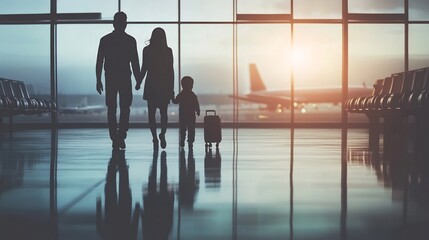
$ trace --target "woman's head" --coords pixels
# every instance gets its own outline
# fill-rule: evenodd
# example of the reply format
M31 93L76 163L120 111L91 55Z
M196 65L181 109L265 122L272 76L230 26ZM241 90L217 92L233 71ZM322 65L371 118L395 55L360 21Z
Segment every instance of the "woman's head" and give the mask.
M167 47L167 43L166 34L163 28L157 27L152 32L149 45L151 46L160 47Z

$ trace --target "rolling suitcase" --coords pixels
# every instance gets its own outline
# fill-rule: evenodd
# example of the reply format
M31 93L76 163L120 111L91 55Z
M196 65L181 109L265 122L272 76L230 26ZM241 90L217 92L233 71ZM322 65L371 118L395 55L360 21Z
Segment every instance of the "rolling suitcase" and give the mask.
M206 114L204 118L204 134L205 146L207 147L211 147L212 143L216 143L216 148L218 148L220 143L222 139L221 130L221 120L219 116L217 115L215 110L206 110ZM209 113L213 113L214 114L209 114Z

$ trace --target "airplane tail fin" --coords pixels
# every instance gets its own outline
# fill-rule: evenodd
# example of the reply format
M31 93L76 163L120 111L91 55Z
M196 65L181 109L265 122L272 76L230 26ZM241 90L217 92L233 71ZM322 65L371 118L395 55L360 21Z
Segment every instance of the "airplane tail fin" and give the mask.
M261 77L257 68L256 64L251 64L249 65L250 75L250 86L251 92L260 91L266 90L266 87Z

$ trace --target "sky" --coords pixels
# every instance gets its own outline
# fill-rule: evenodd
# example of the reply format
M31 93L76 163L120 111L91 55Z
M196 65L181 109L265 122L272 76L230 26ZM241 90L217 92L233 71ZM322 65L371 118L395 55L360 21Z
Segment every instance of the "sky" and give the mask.
M341 84L341 25L296 24L294 29L295 39L295 50L299 56L299 61L294 61L290 38L290 24L242 24L237 27L239 92L249 92L248 64L256 63L268 88L276 89L289 88L292 66L295 71L295 86L300 87L332 86ZM232 94L233 54L233 28L231 24L191 24L181 24L181 56L180 60L182 76L189 75L195 78L195 93ZM398 24L376 25L362 25L350 24L349 29L349 84L358 85L365 81L368 86L378 78L403 70L404 34L403 25ZM0 48L0 77L23 80L34 85L38 93L49 93L49 25L0 25L0 31L2 38ZM111 24L92 24L82 25L60 24L58 28L58 90L60 94L95 94L95 60L99 39L113 29ZM178 21L177 0L122 0L122 10L128 13L128 21ZM182 0L181 19L188 22L203 21L231 21L233 16L232 0ZM134 24L130 23L127 28L127 32L136 38L141 63L141 51L146 44L154 27L161 26L166 30L169 46L173 49L176 77L178 73L179 55L178 25L174 24ZM300 0L295 2L294 8L295 18L341 18L341 0ZM410 26L410 68L421 68L429 65L429 26L419 24ZM74 1L58 0L58 12L102 12L102 19L111 19L118 7L117 0ZM238 0L237 13L290 13L290 4L286 0ZM399 13L403 12L402 0L377 1L367 0L349 0L349 12L364 12ZM0 0L0 14L13 13L44 13L49 11L49 0ZM429 20L429 2L425 0L410 0L410 18L416 20Z

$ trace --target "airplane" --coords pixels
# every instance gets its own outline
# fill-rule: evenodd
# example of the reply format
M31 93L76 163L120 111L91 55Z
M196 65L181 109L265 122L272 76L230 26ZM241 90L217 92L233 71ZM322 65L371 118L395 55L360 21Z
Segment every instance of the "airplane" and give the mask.
M80 103L80 104L76 106L64 107L59 107L59 113L62 114L66 115L67 114L92 114L97 113L95 114L100 114L107 109L106 106L102 105L88 105L88 101L87 97L84 97Z
M265 104L267 109L273 111L280 111L283 109L289 109L291 105L291 94L290 90L267 90L258 70L256 64L249 64L250 80L250 93L242 95L234 96L231 95L230 97L250 102L256 103ZM302 109L309 103L317 104L318 103L330 103L337 105L342 102L342 90L341 85L337 87L304 88L296 88L294 92L295 93L294 100L294 107ZM373 90L369 88L368 89L364 83L362 87L349 86L348 91L348 97L351 98L356 97L371 96Z

